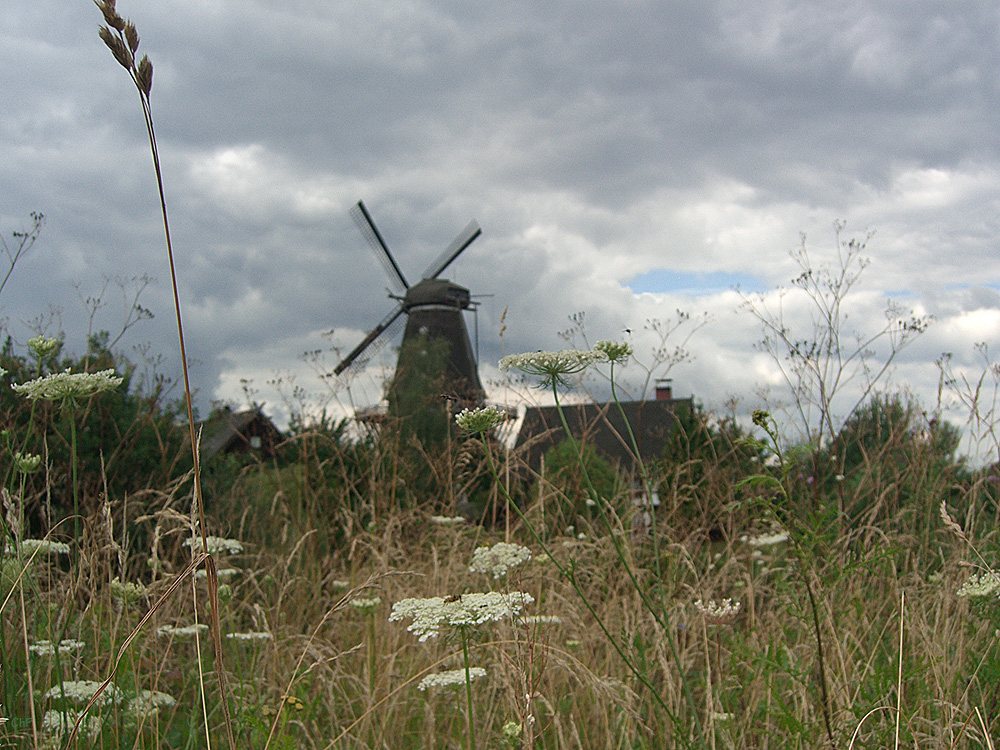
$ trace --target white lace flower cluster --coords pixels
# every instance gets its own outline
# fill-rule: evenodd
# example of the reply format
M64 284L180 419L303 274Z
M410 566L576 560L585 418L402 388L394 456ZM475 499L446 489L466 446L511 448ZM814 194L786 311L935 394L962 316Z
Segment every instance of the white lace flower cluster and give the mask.
M208 629L208 625L201 623L197 623L181 627L167 625L160 626L157 630L157 635L161 637L184 638L193 637L197 634L205 633Z
M429 675L423 678L418 685L419 690L424 691L433 687L444 687L460 685L464 685L466 680L466 669L455 669L441 672ZM487 675L486 669L480 667L470 667L468 673L469 683Z
M227 633L226 636L228 639L247 642L270 640L272 639L271 633L262 631L251 631L247 632L239 632Z
M163 692L151 690L141 690L129 701L128 710L136 716L144 716L148 718L154 716L162 708L171 708L175 706L177 702L173 696Z
M217 575L220 581L230 578L240 573L239 569L229 567L231 568L225 568L217 569ZM207 579L207 570L200 568L194 572L194 577L197 579Z
M778 531L768 534L761 534L751 537L747 536L741 537L741 541L745 541L750 546L759 548L762 547L768 547L788 541L789 537L787 533L783 531Z
M123 377L116 375L114 368L92 373L73 373L68 369L59 373L54 373L19 384L11 384L13 390L31 400L70 400L81 399L117 388L123 381Z
M523 592L488 592L484 593L469 593L454 597L407 598L394 603L388 621L413 620L407 629L422 642L439 635L441 628L446 626L461 627L476 626L519 615L523 608L535 601L531 595Z
M28 650L32 653L42 656L55 656L57 653L61 655L72 653L81 649L86 645L83 641L70 639L61 641L57 645L47 640L41 640L29 645Z
M25 453L18 451L14 457L14 465L16 470L21 473L28 474L35 472L41 466L41 456L37 454Z
M209 554L215 556L222 553L233 554L240 554L243 550L243 546L240 540L224 538L216 536L208 536L206 540ZM196 551L200 551L203 547L201 537L193 537L185 540L184 545Z
M588 366L604 359L605 354L591 350L564 350L555 352L547 352L543 351L509 355L500 360L499 365L500 370L517 369L527 374L541 377L543 385L566 384L565 376L583 371Z
M89 702L97 692L102 683L98 681L85 680L81 681L66 681L49 689L44 695L45 699L56 700L63 699L80 704ZM95 705L104 706L114 703L120 703L125 696L120 689L113 684L109 684L95 701Z
M364 612L369 612L373 611L380 606L382 601L381 597L376 596L372 597L356 597L349 602L352 607Z
M531 550L518 544L499 542L492 547L486 546L480 547L474 550L469 571L490 574L495 578L499 578L507 574L508 570L527 561L531 558Z
M956 593L957 596L965 598L982 598L992 596L1000 597L1000 573L993 570L972 574L962 585Z
M68 732L74 727L83 710L70 709L62 711L56 710L47 710L42 718L41 725L42 730L49 734L60 734ZM82 723L80 734L92 739L98 735L103 725L103 717L88 712Z
M504 411L493 405L483 407L470 410L466 408L456 415L455 419L458 426L471 433L484 433L490 431L506 419L506 415Z
M39 556L48 555L69 554L71 550L68 544L47 539L25 539L20 542L19 548L21 555L25 557L29 557L37 551Z
M49 338L42 336L37 336L27 340L27 345L33 351L37 359L42 360L53 354L60 345L60 341L55 338Z
M599 353L603 358L612 363L623 363L632 355L633 351L631 345L623 342L615 342L608 340L601 340L594 347L594 351Z
M707 601L699 599L694 602L695 608L701 613L710 624L727 624L733 621L742 609L742 603L738 601L734 602L731 598L727 598L719 602L712 600Z
M431 515L430 520L434 523L443 526L448 526L461 525L467 522L466 518L462 516L449 516Z
M528 625L550 624L555 625L562 624L562 618L555 615L532 615L523 618L523 622Z
M137 604L147 593L147 589L143 584L130 581L122 582L119 577L115 577L110 583L110 588L112 596L122 604L127 606Z

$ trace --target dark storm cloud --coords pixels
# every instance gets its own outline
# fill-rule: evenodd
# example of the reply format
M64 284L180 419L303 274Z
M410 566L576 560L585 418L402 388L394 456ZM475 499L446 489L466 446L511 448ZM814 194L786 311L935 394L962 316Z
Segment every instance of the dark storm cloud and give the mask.
M773 375L750 348L756 335L752 321L736 313L739 298L718 289L635 296L625 282L662 269L704 278L752 277L767 289L786 283L798 272L788 255L804 231L817 263L834 258L834 220L846 220L845 238L878 230L869 242L866 314L879 315L879 291L903 292L907 304L936 312L957 349L985 336L997 300L981 290L1000 283L1000 255L996 247L1000 170L997 133L1000 10L993 3L641 2L518 3L414 2L153 2L129 6L119 8L136 22L154 66L153 100L190 343L202 396L238 399L241 376L261 384L278 370L309 374L298 355L333 344L348 350L391 308L385 277L349 218L350 205L363 197L408 276L415 277L473 217L485 231L448 274L483 297L478 318L484 363L507 351L557 347L569 314L585 309L594 337L609 337L680 308L710 311L715 322L699 332L698 357L685 374L713 402ZM174 358L169 286L156 198L137 95L96 36L99 14L92 6L42 0L7 9L0 20L0 82L6 97L0 117L0 230L17 229L31 209L48 214L41 241L1 303L10 329L27 338L22 322L57 304L71 343L86 329L73 283L90 295L109 276L155 276L143 299L158 317L130 334ZM110 305L100 322L115 326ZM507 307L505 339L496 336Z

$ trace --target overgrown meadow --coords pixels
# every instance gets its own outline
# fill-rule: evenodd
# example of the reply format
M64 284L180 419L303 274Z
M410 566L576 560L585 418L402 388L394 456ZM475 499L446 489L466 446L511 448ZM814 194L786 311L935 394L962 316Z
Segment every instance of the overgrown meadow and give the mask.
M96 334L76 352L59 336L38 332L22 350L8 342L1 354L0 747L23 748L815 748L993 748L1000 731L1000 563L997 558L1000 486L995 415L1000 369L982 345L980 374L956 371L942 358L940 403L922 404L884 384L894 357L931 322L890 307L883 327L861 334L843 329L846 304L864 267L863 243L840 241L835 266L817 266L799 252L803 273L792 285L816 306L813 330L793 333L757 298L745 302L789 387L784 402L760 403L751 421L684 407L654 460L615 463L566 430L537 467L502 445L511 414L495 407L431 414L433 440L398 415L361 437L347 424L298 412L274 454L226 453L201 462L186 372L174 392L168 380L117 352L118 335ZM692 321L683 315L673 324L651 324L663 341L650 355L621 342L588 343L582 317L564 335L571 349L506 357L500 368L560 401L569 387L600 381L616 410L622 370L657 378L682 361ZM140 37L109 0L101 0L102 38L138 89L159 178L151 107L152 64L135 58ZM5 248L11 270L41 231L40 215ZM148 315L135 298L121 331ZM640 453L628 429L619 436L625 452Z

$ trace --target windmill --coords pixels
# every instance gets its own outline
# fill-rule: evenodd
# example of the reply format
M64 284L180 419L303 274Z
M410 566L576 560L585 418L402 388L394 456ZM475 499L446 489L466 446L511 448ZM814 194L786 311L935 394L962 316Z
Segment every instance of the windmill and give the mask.
M421 358L432 347L445 347L438 391L433 395L440 405L443 394L455 402L458 408L482 403L485 395L478 373L478 369L462 314L472 304L469 290L450 281L439 277L482 232L474 219L425 271L418 282L411 285L405 277L363 202L359 201L351 212L352 218L384 267L395 292L388 295L399 303L333 370L338 375L346 370L402 316L406 315L406 325L390 393L390 409L393 403L392 391L403 379L420 371L424 364Z

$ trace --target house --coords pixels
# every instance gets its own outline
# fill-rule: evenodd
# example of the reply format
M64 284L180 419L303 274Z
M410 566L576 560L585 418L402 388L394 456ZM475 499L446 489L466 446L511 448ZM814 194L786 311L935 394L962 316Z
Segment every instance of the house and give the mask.
M234 412L230 407L226 406L213 412L211 416L198 425L201 436L201 459L206 462L215 456L221 454L233 454L242 455L252 453L262 458L269 458L273 456L277 447L285 439L281 432L258 406L242 411Z
M575 438L594 447L599 453L625 471L635 469L631 440L621 413L632 429L640 457L644 463L661 456L666 439L676 424L676 413L680 410L693 408L693 398L674 399L669 381L657 382L655 400L621 401L621 411L614 402L566 405L562 407L568 428ZM532 469L538 470L542 458L550 448L566 439L565 431L555 406L527 407L513 446Z

